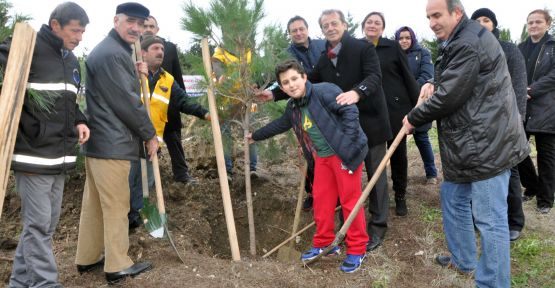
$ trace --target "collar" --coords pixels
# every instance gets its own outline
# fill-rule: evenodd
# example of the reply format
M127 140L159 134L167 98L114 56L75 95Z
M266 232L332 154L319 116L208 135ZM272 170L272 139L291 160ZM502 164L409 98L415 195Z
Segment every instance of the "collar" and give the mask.
M113 38L114 39L130 54L132 54L132 48L130 44L124 41L114 28L112 28L109 33L108 36Z
M43 24L40 29L39 34L42 37L52 46L55 50L60 51L64 50L69 51L69 50L63 48L63 40L56 35L52 30L50 26Z
M312 85L310 81L307 81L305 85L306 89L305 92L305 96L304 96L299 99L292 99L293 101L293 106L300 107L298 108L307 106L310 99L310 95L312 94Z

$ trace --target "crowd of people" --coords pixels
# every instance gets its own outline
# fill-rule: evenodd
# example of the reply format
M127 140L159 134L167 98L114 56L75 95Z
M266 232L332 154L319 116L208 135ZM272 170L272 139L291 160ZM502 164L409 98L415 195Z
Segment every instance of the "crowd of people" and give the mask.
M251 172L256 172L256 142L293 129L308 164L304 209L312 209L316 228L311 247L301 255L301 261L311 261L335 240L334 210L338 204L346 220L361 195L363 165L370 180L397 133L413 134L424 165L426 184L434 185L440 182L428 134L432 122L436 120L443 172L440 190L443 227L449 253L435 256L438 264L473 276L477 287L510 287L510 242L518 239L524 226L522 203L536 197L538 213L548 214L553 206L555 184L555 39L548 32L553 20L546 10L534 10L527 15L528 38L517 46L499 39L497 15L488 8L477 9L469 19L460 0L428 0L425 11L440 47L434 64L429 50L422 47L410 25L397 28L394 40L383 37L386 20L381 12L371 12L360 22L364 37L358 40L348 33L348 24L342 11L334 9L324 10L318 20L324 39L310 39L306 20L297 15L286 23L291 42L287 50L292 57L275 68L276 88L259 91L256 96L260 101L287 100L286 110L281 117L246 136L252 145ZM29 92L56 94L49 110L42 109L27 93L23 107L12 163L21 204L22 231L15 255L9 287L61 287L52 248L52 237L58 223L66 173L76 165L76 144L81 144L85 159L86 179L82 203L75 262L78 272L85 273L102 268L109 284L145 272L153 267L148 261L136 263L128 256L129 229L142 225L138 213L142 206L141 158L153 158L163 141L168 148L175 182L197 183L188 171L181 141L181 112L211 121L207 109L190 101L184 86L175 44L158 37L158 23L146 6L133 2L117 5L113 29L88 55L86 65L86 113L81 112L75 97L82 84L80 66L72 51L80 42L90 18L77 3L65 2L55 7L48 22L38 31L28 84ZM389 213L387 175L384 169L369 196L369 220L360 209L346 233L346 257L339 268L346 273L356 272L363 265L366 254L379 248L386 236ZM406 201L408 165L405 137L391 156L391 178L393 185L396 215L402 217L409 213ZM240 61L231 50L218 47L213 57L214 70L220 75L229 61ZM151 119L141 99L140 75L147 76L150 99ZM0 66L5 67L10 48L9 41L0 45ZM537 172L530 156L530 136L535 138L537 153ZM231 178L231 154L226 152L226 167ZM131 53L141 53L144 61L135 62ZM133 52L132 45L141 39L141 50ZM340 246L330 249L328 255L340 254ZM480 252L476 244L476 230L480 236Z

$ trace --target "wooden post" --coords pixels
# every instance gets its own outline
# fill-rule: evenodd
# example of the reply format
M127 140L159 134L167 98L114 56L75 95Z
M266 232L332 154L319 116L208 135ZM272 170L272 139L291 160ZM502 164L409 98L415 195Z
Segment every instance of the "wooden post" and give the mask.
M223 149L223 145L217 110L215 97L213 91L212 69L208 44L208 39L204 38L201 42L203 60L205 71L207 74L209 81L209 85L207 91L212 131L214 139L215 151L221 190L223 201L224 210L232 256L233 261L241 261L236 231L230 194L229 185L227 179Z
M28 23L16 23L7 63L4 69L4 77L3 85L0 97L0 106L3 110L0 114L0 126L2 129L0 136L0 218L7 186L13 151L15 144L16 137L27 84L36 37L36 33Z

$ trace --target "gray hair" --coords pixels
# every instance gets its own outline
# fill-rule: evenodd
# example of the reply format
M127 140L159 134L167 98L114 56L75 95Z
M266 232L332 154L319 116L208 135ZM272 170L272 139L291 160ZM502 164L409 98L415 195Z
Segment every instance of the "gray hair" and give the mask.
M447 8L449 13L455 12L453 11L457 8L459 8L463 14L465 10L463 5L461 1L459 0L446 0Z
M337 9L327 9L322 12L318 20L321 29L322 27L321 20L323 16L334 14L336 14L335 13L339 15L340 19L341 22L347 24L345 17L342 11Z

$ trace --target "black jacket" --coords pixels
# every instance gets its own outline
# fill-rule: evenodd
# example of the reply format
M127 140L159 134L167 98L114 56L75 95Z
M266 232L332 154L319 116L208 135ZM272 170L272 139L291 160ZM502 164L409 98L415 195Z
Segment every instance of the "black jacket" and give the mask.
M432 97L411 111L408 116L409 123L417 126L437 119L440 150L444 175L447 181L462 183L472 182L491 178L521 162L529 153L530 149L521 124L516 102L505 58L499 43L495 37L477 23L464 16L456 27L446 44L440 51L435 64L435 91Z
M78 60L71 51L63 49L63 40L56 36L48 25L43 25L37 35L28 81L27 87L35 93L51 101L48 110L38 107L35 101L31 100L28 92L25 96L15 146L11 167L15 171L29 173L46 174L53 175L63 173L67 170L75 167L76 159L77 130L75 126L80 123L86 123L86 119L76 103L76 94L80 86L80 68ZM9 42L0 46L0 67L5 68L9 51Z
M309 44L307 48L302 45L298 45L291 43L287 50L293 57L299 61L304 68L307 74L311 73L314 67L317 63L320 57L325 50L325 40L317 39L312 39L308 38Z
M419 92L419 87L408 65L407 57L397 42L389 39L380 37L377 45L376 50L380 63L382 78L382 85L387 103L391 128L394 135L398 133L402 126L402 120L407 114L417 103Z
M532 97L527 103L527 109L525 125L526 131L532 133L542 133L555 134L555 38L546 33L546 37L545 41L539 48L539 55L535 64L531 65L531 69L527 72L532 74L531 76L532 82L527 86L531 89L527 93ZM531 41L529 37L525 42L518 45L523 54L526 55L526 46Z
M350 170L355 171L364 160L368 151L367 139L358 122L358 109L353 105L338 105L335 99L342 91L340 88L333 84L327 83L312 84L307 80L306 89L306 105L315 125L317 126L330 147L332 148L335 153ZM303 144L302 147L308 147L313 151L303 151L305 155L312 155L314 150L312 143L305 143L310 140L306 132L301 128L302 124L302 112L299 106L299 102L291 98L287 104L284 114L279 118L256 131L252 135L253 140L257 141L266 139L294 128L298 141Z
M130 45L123 41L116 31L112 29L107 37L103 40L92 50L87 59L86 101L89 118L89 126L91 133L89 141L84 145L85 155L89 157L108 159L129 160L138 160L139 154L139 141L147 141L155 136L155 130L140 99L140 82L131 57L132 50Z
M175 81L181 89L185 90L182 72L180 64L176 45L170 41L164 40L164 58L161 66L164 70L168 72L173 76ZM174 131L180 131L182 127L181 116L179 111L179 107L173 106L171 102L168 111L168 122L165 129Z
M312 73L308 74L309 80L314 83L325 82L329 82L335 84L340 87L343 92L353 90L359 94L361 99L358 103L360 124L368 139L368 146L372 147L378 144L382 144L391 139L392 137L387 106L382 87L382 79L379 60L373 45L361 40L356 39L345 33L341 39L342 47L337 56L337 66L334 66L330 59L324 53L320 58ZM278 88L273 91L276 99L284 99L287 95ZM329 42L325 44L329 47Z

